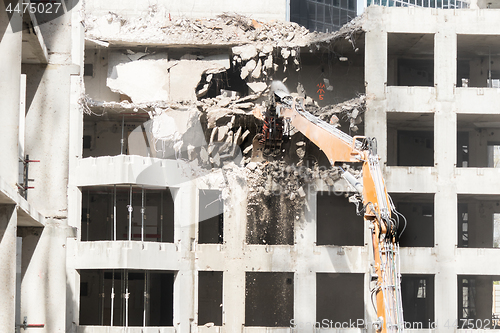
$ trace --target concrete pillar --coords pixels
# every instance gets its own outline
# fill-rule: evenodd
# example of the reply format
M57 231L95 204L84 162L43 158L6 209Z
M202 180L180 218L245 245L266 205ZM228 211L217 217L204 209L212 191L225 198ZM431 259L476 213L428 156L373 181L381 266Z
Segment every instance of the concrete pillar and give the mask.
M192 208L193 203L190 198L197 198L196 193L197 189L194 182L190 182L181 186L174 195L174 218L176 222L174 232L174 240L178 245L178 251L180 251L183 261L179 270L176 275L174 283L174 319L173 323L179 332L189 332L193 330L189 328L194 322L194 316L195 306L194 297L195 287L194 287L196 271L194 266L195 226L196 217L195 212Z
M365 34L365 70L366 92L368 98L372 98L376 95L376 98L384 98L385 94L385 89L387 81L387 67L388 63L387 58L387 32L382 30L379 26L372 26Z
M239 198L247 198L246 187L232 187L230 196L224 204L224 246L226 253L232 254L226 257L227 261L225 265L226 269L223 273L223 311L224 309L223 321L226 327L226 332L242 332L242 326L245 322L245 303L246 281L246 267L243 260L246 237L247 209L246 200L239 200Z
M455 31L447 31L443 29L435 34L434 43L434 62L435 70L434 76L438 101L451 101L454 97L454 89L456 85L457 71L457 37Z
M0 331L5 332L14 332L16 308L16 255L17 213L15 205L0 205L0 256L1 260L0 279Z
M383 31L379 26L369 28L371 29L365 33L365 74L367 101L367 112L365 112L365 135L371 137L376 137L378 145L378 153L381 158L381 166L387 161L387 133L385 93L387 81L387 68L388 64L387 57L387 32Z
M2 116L2 120L0 123L0 150L2 153L2 160L0 164L0 177L4 179L9 185L15 189L18 177L18 137L21 79L22 43L22 14L13 11L9 22L9 14L6 10L5 5L11 5L14 9L19 0L7 0L0 3L0 82L0 108Z
M312 324L316 322L316 271L311 270L309 263L313 261L313 246L316 241L316 222L317 194L315 190L310 190L307 197L307 201L309 205L310 211L305 210L305 220L295 224L295 244L297 251L297 268L294 279L294 319L298 327L304 327L299 330L305 333L314 332L313 325L305 327L304 323L310 323Z
M438 258L438 264L439 270L435 276L435 315L440 332L453 332L453 327L443 327L449 318L449 326L457 319L457 283L456 266L455 262L456 258L455 254L457 239L457 195L452 191L446 190L446 186L442 186L435 196L435 231L436 251Z

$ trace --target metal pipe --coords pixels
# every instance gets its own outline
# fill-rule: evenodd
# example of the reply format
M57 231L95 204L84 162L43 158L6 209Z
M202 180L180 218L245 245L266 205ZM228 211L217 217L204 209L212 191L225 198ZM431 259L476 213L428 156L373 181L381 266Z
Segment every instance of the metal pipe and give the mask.
M129 303L129 285L128 274L128 270L126 270L124 271L125 277L125 327L128 327L128 321Z
M141 212L141 241L144 242L144 218L145 208L144 204L145 198L145 192L143 187L142 190L142 195Z
M143 304L143 327L146 327L146 316L147 310L146 312L147 304L147 274L145 270L144 275L144 285Z
M111 293L110 298L111 296L111 311L110 326L113 327L114 315L114 303L115 293L114 288L115 282L114 277L115 279L115 273L113 268L112 274L112 278Z
M86 241L89 241L89 228L90 210L90 196L89 192L90 192L88 189L87 194L87 208L86 221L87 225L86 236Z
M132 201L132 185L130 185L129 205L128 207L129 219L128 238L129 242L131 240L132 236L132 214L133 210Z
M116 235L117 229L116 231L117 223L116 213L117 209L117 198L116 189L116 185L114 185L114 197L113 216L113 240L116 241L117 239Z
M120 154L122 155L123 153L125 140L124 139L124 116L122 116L122 130L120 144L121 142L121 149Z
M159 193L161 193L160 208L160 241L163 242L163 190Z
M104 272L103 269L100 273L101 292L100 295L101 299L100 306L100 325L103 326L104 324L104 301L105 297L104 290Z
M124 277L125 277L124 272L124 270L121 270L120 279L120 284L121 288L120 290L121 294L120 307L120 316L119 325L123 326L124 324L124 311L125 313L124 300L125 296L124 292L125 288L124 289L125 284Z
M491 47L489 47L489 57L488 64L489 68L488 73L488 87L491 88L492 86L492 79L491 62Z

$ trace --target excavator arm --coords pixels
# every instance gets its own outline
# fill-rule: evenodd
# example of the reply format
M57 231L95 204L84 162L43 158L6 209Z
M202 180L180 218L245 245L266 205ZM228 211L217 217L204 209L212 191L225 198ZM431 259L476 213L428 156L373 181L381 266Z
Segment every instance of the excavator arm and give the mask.
M362 162L362 185L349 171L344 171L343 177L355 188L359 195L363 206L364 219L371 230L372 243L374 259L374 267L377 283L371 293L376 295L377 320L374 324L378 333L398 333L403 331L404 326L400 285L399 258L399 251L397 239L399 217L405 218L397 212L388 194L379 164L379 158L376 152L375 141L364 137L352 137L328 123L323 121L304 110L300 100L294 100L292 96L281 91L276 91L274 98L280 102L275 102L277 115L303 134L324 152L332 166L337 162ZM390 216L392 211L396 217Z

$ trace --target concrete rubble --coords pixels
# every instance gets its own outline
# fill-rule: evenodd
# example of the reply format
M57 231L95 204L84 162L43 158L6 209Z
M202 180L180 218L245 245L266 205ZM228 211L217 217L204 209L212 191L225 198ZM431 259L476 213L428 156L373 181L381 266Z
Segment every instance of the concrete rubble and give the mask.
M125 18L113 13L100 17L86 16L86 39L102 42L119 48L110 49L106 86L122 97L120 102L97 101L85 95L80 101L87 114L100 115L106 112L147 112L151 120L149 139L156 152L153 156L187 160L192 166L207 170L221 168L246 180L249 190L249 207L265 207L271 204L265 200L274 194L288 202L294 211L277 213L285 220L293 222L307 208L306 187L318 184L331 188L341 181L339 168L311 166L306 161L311 144L303 135L292 130L288 150L263 162L252 162L252 141L261 126L271 80L277 71L290 69L301 71L300 53L309 48L311 52L319 50L321 43L331 43L338 39L349 42L357 53L354 35L362 30L363 16L358 17L335 33L312 33L295 23L285 22L261 22L235 14L223 14L214 19L200 19L174 18L152 6L148 15L132 18ZM365 95L334 105L320 106L311 96L307 96L301 82L292 96L304 98L304 107L311 113L333 124L347 123L351 131L356 132L366 109ZM150 45L185 46L187 42L191 47L219 46L218 54L203 55L199 52L187 52L180 57L161 49L131 50L128 45L140 43ZM236 71L249 89L249 94L242 97L240 92L222 88L217 96L208 93L215 82L221 82L228 71ZM334 90L328 79L324 79L324 88L328 91ZM361 176L360 172L345 165L357 178Z

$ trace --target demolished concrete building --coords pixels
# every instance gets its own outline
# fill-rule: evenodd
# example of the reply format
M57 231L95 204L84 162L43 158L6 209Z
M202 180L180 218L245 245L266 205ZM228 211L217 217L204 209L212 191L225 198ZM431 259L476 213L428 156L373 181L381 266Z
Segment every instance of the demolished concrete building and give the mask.
M336 330L375 332L376 315L369 292L373 289L369 230L348 198L354 192L320 149L294 128L286 128L284 139L271 146L258 143L273 84L285 87L291 95L303 98L305 110L350 134L376 137L387 186L399 210L407 217L408 225L400 240L403 304L407 328L444 330L495 328L500 309L496 301L500 269L492 265L500 248L499 117L494 101L500 89L498 11L482 3L403 3L403 8L381 3L366 7L365 12L335 32L314 32L287 20L286 1L255 1L252 12L216 5L208 10L187 0L185 4L81 1L67 0L68 13L38 26L44 15L11 14L0 3L0 92L0 106L6 113L2 128L2 161L0 168L0 257L2 261L0 313L2 332L37 323L39 332L310 332ZM361 176L358 164L343 164L356 177ZM336 4L318 3L315 8L331 8ZM19 28L31 22L33 29Z

